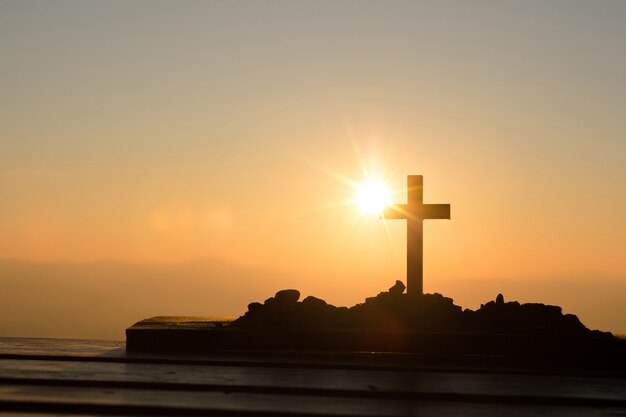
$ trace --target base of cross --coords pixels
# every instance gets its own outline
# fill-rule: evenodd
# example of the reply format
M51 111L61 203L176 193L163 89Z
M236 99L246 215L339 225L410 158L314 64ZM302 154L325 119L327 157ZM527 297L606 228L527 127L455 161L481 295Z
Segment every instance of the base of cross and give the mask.
M410 354L440 365L455 364L484 367L487 362L496 367L582 369L626 372L626 340L615 337L609 333L588 329L572 314L563 314L560 307L504 301L501 295L474 311L456 306L451 299L438 294L404 294L404 285L398 281L393 287L350 308L333 306L318 298L308 297L301 301L298 290L282 290L262 303L251 303L246 313L237 319L210 317L155 317L141 321L126 330L128 351L194 353L238 351L271 352L322 352L338 354L368 352Z

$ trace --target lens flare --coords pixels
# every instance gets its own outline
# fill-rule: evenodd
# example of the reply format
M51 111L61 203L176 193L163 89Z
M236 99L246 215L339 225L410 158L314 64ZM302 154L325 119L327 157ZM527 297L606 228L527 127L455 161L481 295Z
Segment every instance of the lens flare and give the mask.
M360 210L368 214L379 214L385 206L389 205L391 200L391 193L385 184L380 181L369 181L365 183L357 186L357 194L355 200L356 205L360 208Z

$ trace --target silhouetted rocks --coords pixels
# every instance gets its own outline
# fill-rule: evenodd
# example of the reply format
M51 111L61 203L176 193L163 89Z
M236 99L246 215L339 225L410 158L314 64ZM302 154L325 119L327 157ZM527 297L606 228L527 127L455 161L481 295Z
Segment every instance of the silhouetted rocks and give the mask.
M303 305L309 308L318 309L324 308L328 305L327 302L321 299L317 298L313 296L308 296L302 301Z
M282 290L277 292L274 298L277 302L282 303L295 303L299 300L300 296L300 292L298 290L292 289L285 289L287 290Z
M393 294L394 295L399 295L403 294L406 288L404 283L402 281L396 280L396 283L390 288L389 289L389 293Z
M253 302L248 305L248 312L253 312L259 308L263 306L264 305L258 302Z
M472 312L472 319L469 324L471 330L492 333L510 333L537 334L561 336L583 336L591 332L579 320L576 316L571 314L563 315L560 307L534 303L522 304L516 302L500 303L491 301L481 306L479 310Z
M499 334L515 334L578 337L583 336L613 336L609 333L588 330L573 314L563 314L560 307L533 303L505 302L502 294L498 294L495 301L488 302L475 311L462 308L454 304L453 300L436 293L420 295L404 294L405 286L401 281L397 281L388 291L379 293L376 297L369 297L365 301L350 308L333 306L318 298L309 296L299 303L300 292L292 289L280 291L273 297L266 300L264 304L252 303L248 306L248 312L233 322L232 327L243 328L286 330L323 330L452 333Z
M499 293L496 298L496 304L503 304L504 302L504 298L502 294L500 293Z

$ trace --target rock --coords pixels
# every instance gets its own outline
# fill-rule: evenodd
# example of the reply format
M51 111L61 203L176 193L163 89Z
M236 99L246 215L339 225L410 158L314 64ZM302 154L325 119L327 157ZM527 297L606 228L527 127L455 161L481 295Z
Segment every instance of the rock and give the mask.
M498 294L495 300L489 301L475 311L455 305L453 300L440 294L405 294L406 286L400 281L396 281L395 285L375 297L367 297L365 302L351 307L336 307L319 298L309 296L299 303L300 293L294 289L281 290L263 304L255 302L248 304L248 312L232 323L233 327L246 328L292 330L320 329L367 331L423 332L451 333L545 335L558 336L582 336L611 337L610 333L593 332L586 328L575 315L563 314L561 307L534 303L505 302L503 295Z
M262 304L258 302L253 302L248 305L248 312L252 313L253 312L257 310L258 308L262 307Z
M291 304L296 303L300 297L300 291L293 289L286 289L277 292L275 296L276 302L281 303Z
M396 283L390 288L389 289L389 293L393 295L402 295L404 292L406 287L405 287L404 283L396 279Z
M321 299L317 298L313 296L307 296L302 302L302 304L308 307L315 308L323 308L327 306L327 302Z

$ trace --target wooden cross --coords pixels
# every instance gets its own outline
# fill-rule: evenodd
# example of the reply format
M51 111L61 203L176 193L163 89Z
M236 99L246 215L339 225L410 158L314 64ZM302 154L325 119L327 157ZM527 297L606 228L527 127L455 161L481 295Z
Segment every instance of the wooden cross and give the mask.
M407 178L407 204L392 205L384 209L380 218L387 219L407 219L407 293L423 295L423 220L428 219L450 219L450 204L423 204L423 176L419 175L409 175Z

